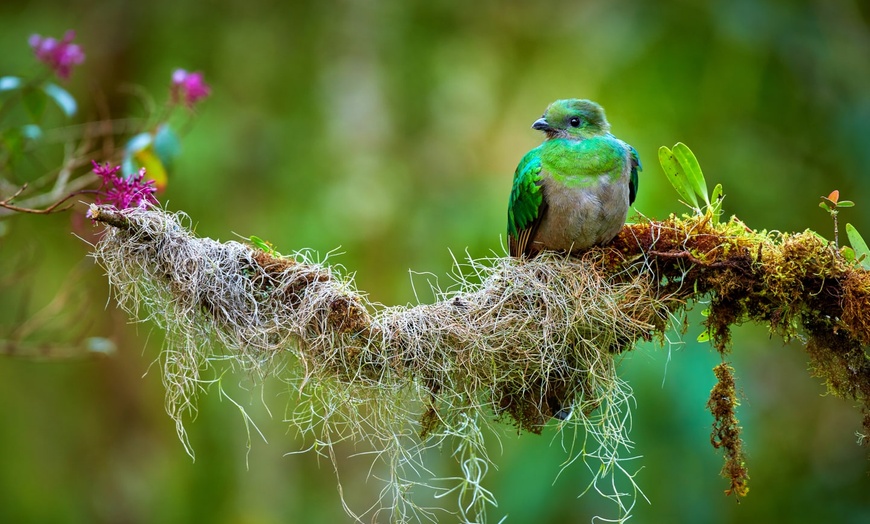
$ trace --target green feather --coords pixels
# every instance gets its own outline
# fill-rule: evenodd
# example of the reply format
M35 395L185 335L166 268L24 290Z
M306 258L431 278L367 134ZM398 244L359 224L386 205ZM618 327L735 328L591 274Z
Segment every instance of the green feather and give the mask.
M508 235L516 237L520 231L530 226L538 217L543 197L539 183L541 179L541 171L542 167L540 155L540 146L530 151L523 157L516 170L510 195L508 210Z
M555 179L569 186L580 187L596 184L598 177L604 174L608 174L615 179L620 176L625 165L625 147L622 142L611 135L604 135L582 140L572 140L560 138L548 140L541 146L542 150L541 158L544 169Z
M638 174L642 169L642 165L637 151L633 146L626 144L629 150L631 161L631 172L629 188L629 205L633 204L636 198L638 191Z

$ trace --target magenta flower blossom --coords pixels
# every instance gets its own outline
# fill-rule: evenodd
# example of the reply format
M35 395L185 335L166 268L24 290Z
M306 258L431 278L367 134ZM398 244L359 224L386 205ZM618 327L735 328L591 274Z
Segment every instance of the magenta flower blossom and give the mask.
M59 41L51 37L46 37L36 34L30 36L29 43L38 60L50 66L53 71L62 79L69 78L72 68L84 62L85 56L80 46L72 43L76 33L72 30L65 32L63 39Z
M118 174L122 166L113 167L108 163L101 167L97 162L92 161L94 173L101 179L101 186L98 191L96 204L112 204L119 210L134 207L139 207L146 203L157 204L158 202L154 195L156 188L153 180L144 181L145 168L140 169L138 174L126 178Z
M198 72L190 73L183 69L178 69L173 72L172 77L171 90L172 98L175 103L183 101L190 109L199 101L209 96L211 91L210 86L205 83L202 72Z

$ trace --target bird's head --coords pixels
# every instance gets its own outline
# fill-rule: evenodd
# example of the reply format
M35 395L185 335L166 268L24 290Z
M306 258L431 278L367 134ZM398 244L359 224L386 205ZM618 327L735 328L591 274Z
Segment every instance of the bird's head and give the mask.
M545 132L548 139L561 138L580 140L606 134L610 131L610 126L606 119L603 108L593 101L582 99L565 99L556 101L549 105L542 117L535 121L531 128Z

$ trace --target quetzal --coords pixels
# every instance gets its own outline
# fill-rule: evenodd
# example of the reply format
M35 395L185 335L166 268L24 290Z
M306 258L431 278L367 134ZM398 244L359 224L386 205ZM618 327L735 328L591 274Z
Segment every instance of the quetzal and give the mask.
M631 146L612 135L602 107L590 100L568 99L553 102L531 128L545 132L546 137L543 143L530 151L522 158L515 172L508 208L508 233L510 254L515 257L534 256L542 250L573 252L608 243L619 233L625 222L629 206L634 202L638 188L638 176L641 166L637 151ZM562 394L557 389L548 391L545 400L552 417L563 420L571 414L571 405L566 406Z
M511 257L532 256L545 249L572 252L607 243L616 236L625 223L629 206L634 202L638 187L638 175L641 165L637 152L633 147L612 135L602 107L594 102L578 98L554 101L539 120L535 121L531 128L545 132L546 137L543 143L530 151L522 158L515 172L508 210L508 236Z

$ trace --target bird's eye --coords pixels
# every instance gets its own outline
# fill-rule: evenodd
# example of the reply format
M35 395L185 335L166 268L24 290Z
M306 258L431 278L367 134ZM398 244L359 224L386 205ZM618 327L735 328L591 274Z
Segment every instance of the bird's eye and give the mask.
M572 117L571 119L570 117L569 124L573 127L579 127L580 123L580 118L578 117Z

